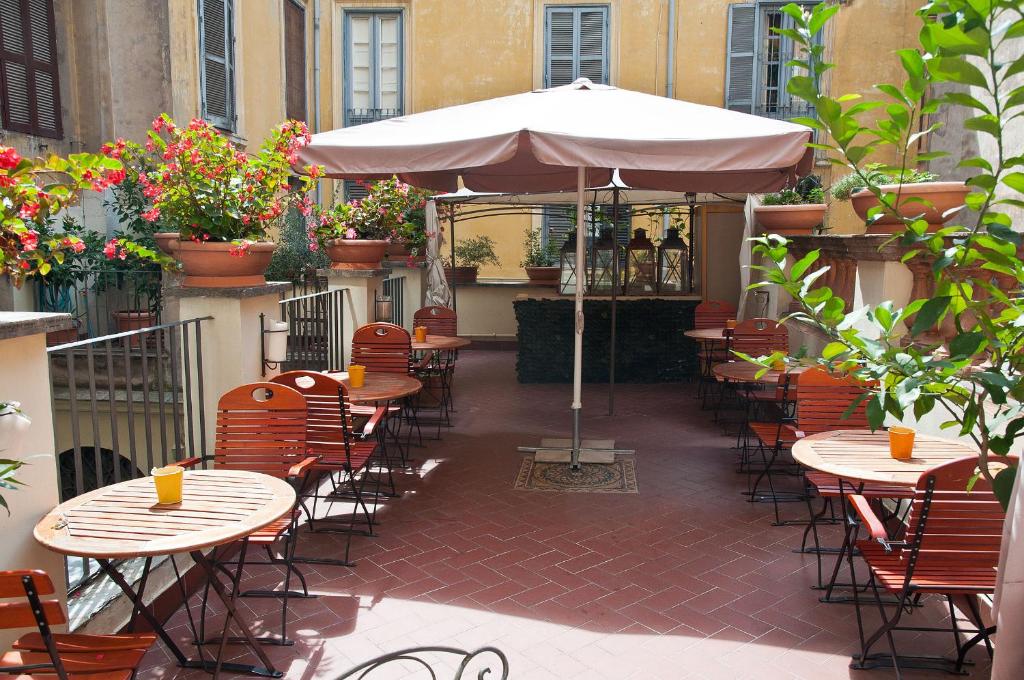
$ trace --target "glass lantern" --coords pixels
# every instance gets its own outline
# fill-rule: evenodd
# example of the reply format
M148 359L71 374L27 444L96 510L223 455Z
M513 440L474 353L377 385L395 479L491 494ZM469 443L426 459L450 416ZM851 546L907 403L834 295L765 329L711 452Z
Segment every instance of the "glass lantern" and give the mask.
M634 235L627 247L625 275L625 295L654 295L657 289L657 255L655 247L648 237L644 229L639 228L634 231Z
M578 278L577 273L578 268L576 259L577 255L576 251L577 245L576 232L572 231L568 236L560 249L559 260L560 273L559 284L559 293L565 295L575 295ZM586 271L585 266L582 270ZM586 277L583 278L585 283Z
M613 228L603 228L593 249L590 292L595 295L610 295L614 288L621 285L621 276L617 277L615 258L618 257L619 249L615 242Z
M689 274L689 258L687 245L680 236L678 228L669 228L666 237L658 247L658 293L664 295L677 295L689 293L690 289Z

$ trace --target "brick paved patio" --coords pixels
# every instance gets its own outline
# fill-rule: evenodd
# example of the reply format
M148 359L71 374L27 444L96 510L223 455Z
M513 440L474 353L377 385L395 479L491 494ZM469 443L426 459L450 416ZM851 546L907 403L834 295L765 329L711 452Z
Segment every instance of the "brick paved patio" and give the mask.
M727 678L824 680L894 678L892 671L851 671L847 666L857 638L853 606L818 603L813 556L793 553L802 529L770 527L769 506L744 503L745 476L734 473L734 445L698 406L688 385L631 385L618 388L616 417L606 417L606 388L592 385L585 390L585 433L635 448L640 493L617 495L516 491L511 488L522 459L515 447L568 432L569 385L517 385L512 352L471 351L459 357L456 428L414 453L420 464L416 472L399 475L403 498L391 501L380 512L379 538L355 538L356 568L320 567L303 569L319 599L293 601L290 631L298 644L267 649L289 679L334 678L353 665L380 654L407 647L439 644L471 649L491 643L509 654L512 679L525 680L556 678ZM140 678L207 677L179 671L159 647L148 655ZM902 638L905 652L945 653L953 648L951 636L933 635L920 639ZM276 631L278 604L272 601L246 599L242 603L252 618ZM325 554L342 549L337 536L303 537L299 550ZM913 615L934 625L944 617L943 603L934 600ZM988 678L987 656L975 649L972 678ZM172 619L172 634L188 641L181 611ZM248 584L273 577L266 567L252 567ZM946 677L942 674L907 672L906 678ZM804 506L790 505L783 509L797 517Z

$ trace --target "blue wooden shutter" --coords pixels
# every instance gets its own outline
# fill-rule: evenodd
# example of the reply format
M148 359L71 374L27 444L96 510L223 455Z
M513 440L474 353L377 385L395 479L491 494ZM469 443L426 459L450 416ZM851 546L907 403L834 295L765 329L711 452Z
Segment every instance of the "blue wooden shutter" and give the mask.
M199 0L199 31L200 41L202 116L221 129L235 131L234 55L233 0Z
M742 3L729 5L729 21L725 94L725 105L727 109L750 113L753 109L753 87L755 59L756 6L752 3Z
M577 68L576 77L586 77L595 83L608 84L608 56L607 7L577 8L578 31Z
M544 83L546 88L570 84L579 77L586 77L596 83L605 83L609 82L608 6L554 6L546 8L545 21L545 44Z

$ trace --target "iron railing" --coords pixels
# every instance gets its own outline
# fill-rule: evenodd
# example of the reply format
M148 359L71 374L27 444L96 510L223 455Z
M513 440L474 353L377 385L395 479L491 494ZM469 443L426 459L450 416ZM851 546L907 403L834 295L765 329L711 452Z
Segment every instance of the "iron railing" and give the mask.
M343 340L344 334L343 310L345 289L334 289L287 298L280 300L282 318L288 325L288 334L286 358L280 367L282 371L295 370L343 370L345 364Z
M69 313L74 321L78 337L93 338L138 328L160 325L162 312L161 273L160 269L144 269L132 270L109 268L87 268L77 271L73 279L63 282L40 280L36 290L36 311Z
M405 277L385 278L382 284L382 298L391 302L390 308L391 312L390 318L378 318L377 321L387 321L400 326L404 326L404 305Z
M148 475L152 468L193 456L206 456L207 421L204 406L203 322L213 317L204 317L154 326L51 347L47 349L53 403L53 418L61 501L71 498L103 486ZM68 561L68 584L73 589L83 584L95 570L87 560Z
M345 108L344 122L345 126L353 126L393 118L403 115L402 110L395 108Z

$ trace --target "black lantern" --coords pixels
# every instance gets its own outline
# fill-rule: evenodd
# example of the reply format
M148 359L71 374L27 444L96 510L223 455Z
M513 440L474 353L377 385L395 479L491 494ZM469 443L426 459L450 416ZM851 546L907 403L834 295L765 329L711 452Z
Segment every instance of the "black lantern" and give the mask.
M614 258L618 257L619 249L614 238L613 228L602 228L600 236L593 249L590 292L595 295L610 295L613 289L621 285L621 280L616 280L617 269Z
M657 278L656 274L657 258L655 246L648 238L645 229L639 228L634 231L634 235L627 247L625 278L625 295L653 295L657 288Z
M689 258L687 245L680 236L678 228L669 228L666 237L661 243L658 249L658 293L664 295L676 295L688 293L690 289L689 280Z
M559 262L560 269L559 292L564 295L574 295L579 278L577 273L580 268L586 273L586 267L577 267L577 241L576 232L572 231L568 236L560 249ZM584 276L584 286L587 278Z

